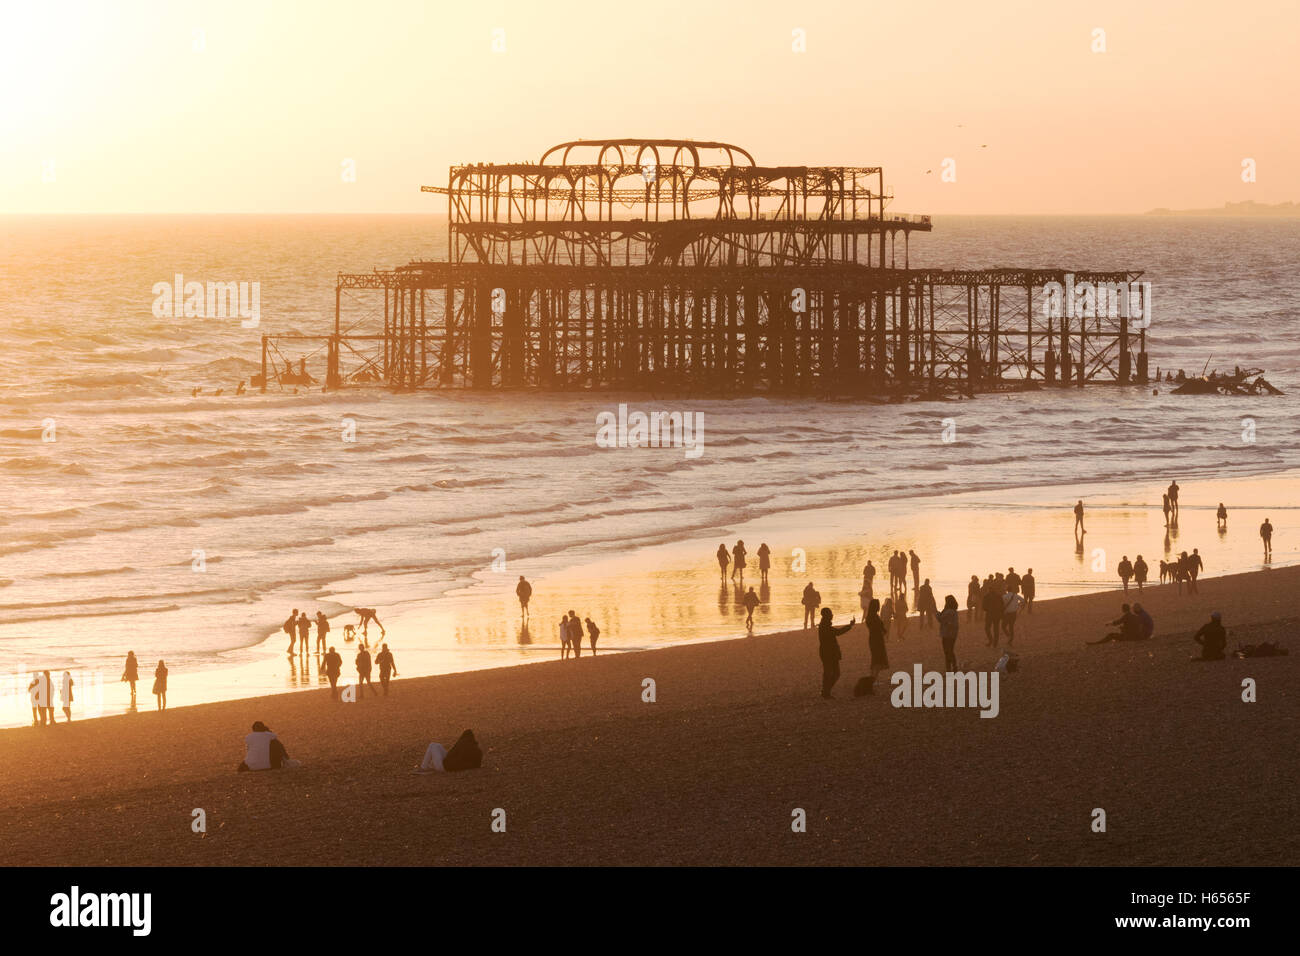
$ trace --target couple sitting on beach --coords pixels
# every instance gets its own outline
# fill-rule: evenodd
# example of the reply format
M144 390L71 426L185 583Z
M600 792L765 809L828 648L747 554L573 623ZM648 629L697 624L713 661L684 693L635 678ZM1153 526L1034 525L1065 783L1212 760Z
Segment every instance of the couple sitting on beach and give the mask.
M245 737L246 752L244 761L237 768L238 772L296 768L301 765L299 761L290 758L285 748L276 735L261 720L252 724L252 732Z

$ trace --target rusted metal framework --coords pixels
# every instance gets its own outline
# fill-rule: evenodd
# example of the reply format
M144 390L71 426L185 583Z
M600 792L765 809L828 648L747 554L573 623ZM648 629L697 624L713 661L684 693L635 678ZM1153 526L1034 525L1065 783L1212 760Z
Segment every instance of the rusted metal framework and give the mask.
M1056 314L1046 303L1048 283L1094 283L1129 288L1141 273L1068 270L918 270L908 267L910 234L931 230L930 217L892 215L880 167L760 167L743 148L715 142L627 139L570 142L551 147L537 163L452 166L447 187L422 187L448 197L448 260L338 277L334 332L320 336L265 336L262 383L383 383L398 388L612 388L716 394L896 395L953 388L968 392L1037 383L1127 382L1145 377L1145 333L1125 316ZM312 346L313 371L282 373L285 349ZM343 315L345 295L350 306L372 296L369 313Z

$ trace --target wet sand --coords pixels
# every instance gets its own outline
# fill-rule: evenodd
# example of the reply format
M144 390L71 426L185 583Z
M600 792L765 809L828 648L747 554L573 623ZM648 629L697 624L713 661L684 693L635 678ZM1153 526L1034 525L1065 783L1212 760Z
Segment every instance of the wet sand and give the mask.
M0 863L37 865L474 864L916 864L1183 865L1294 864L1300 844L1293 822L1300 706L1295 656L1194 664L1190 634L1217 608L1236 643L1264 639L1296 644L1300 567L1202 579L1198 595L1177 595L1173 587L1148 588L1143 602L1156 618L1155 638L1142 644L1086 646L1118 612L1121 594L1105 591L1042 602L1017 631L1021 668L1002 682L999 717L981 720L976 710L895 709L885 693L854 700L851 685L866 669L866 639L860 626L841 638L844 676L832 701L820 700L816 638L807 631L396 681L390 697L336 705L325 692L295 693L0 733ZM487 749L483 769L459 774L410 775L430 739L450 743L470 726ZM235 774L244 735L258 718L275 729L303 768L279 773ZM913 624L906 640L889 646L892 671L943 663L937 635ZM996 656L964 614L957 652L963 668L986 669ZM1258 682L1258 703L1243 703L1240 682L1249 676ZM1107 833L1090 831L1094 807L1107 810ZM191 832L194 808L206 810L207 833ZM795 808L807 813L807 833L790 831ZM642 680L656 680L657 702L642 702ZM506 833L490 829L496 808L506 811Z
M932 580L937 600L952 592L963 606L969 574L1034 568L1040 599L1114 588L1119 558L1144 554L1155 579L1159 560L1199 547L1209 575L1260 568L1262 551L1256 529L1266 515L1276 526L1274 568L1300 562L1293 517L1300 506L1300 473L1220 480L1183 479L1180 525L1167 530L1159 506L1162 482L1005 489L791 511L700 533L691 539L654 542L629 540L614 554L598 546L562 552L544 560L509 562L499 571L484 570L473 583L429 601L409 598L437 590L423 575L411 575L401 604L372 603L373 593L336 589L322 599L325 606L378 606L400 671L408 676L454 673L558 658L557 619L570 609L592 617L602 629L603 646L612 652L743 637L742 593L732 581L720 582L713 555L719 543L745 539L751 555L745 580L763 599L754 616L759 633L789 627L801 620L800 592L811 579L827 604L846 613L858 613L862 566L870 558L877 567L876 594L887 591L886 561L891 549L915 549L922 559L921 576ZM287 637L278 631L262 643L184 666L169 659L172 706L323 687L319 656L286 657ZM117 661L109 671L74 673L82 690L74 716L123 713L128 702ZM0 726L20 726L27 721L27 671L18 667L6 688L0 683ZM141 708L153 707L148 692L157 657L144 632L131 645L141 660ZM355 646L343 642L342 625L357 619L348 613L333 618L330 638L344 658L344 675L354 674ZM521 573L534 585L530 624L524 628L513 589ZM759 587L755 551L763 540L773 549L770 587ZM1073 535L1072 503L1085 499L1088 532L1079 548ZM1229 532L1216 531L1214 511L1220 500L1229 506ZM290 609L266 607L272 629ZM58 676L66 662L42 660Z

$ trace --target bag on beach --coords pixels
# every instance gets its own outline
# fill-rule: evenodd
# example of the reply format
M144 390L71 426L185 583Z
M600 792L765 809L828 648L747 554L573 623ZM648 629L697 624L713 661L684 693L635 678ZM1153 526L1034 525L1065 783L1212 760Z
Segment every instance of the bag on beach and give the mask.
M482 761L482 752L471 730L466 730L447 753L443 761L443 768L449 772L480 768Z

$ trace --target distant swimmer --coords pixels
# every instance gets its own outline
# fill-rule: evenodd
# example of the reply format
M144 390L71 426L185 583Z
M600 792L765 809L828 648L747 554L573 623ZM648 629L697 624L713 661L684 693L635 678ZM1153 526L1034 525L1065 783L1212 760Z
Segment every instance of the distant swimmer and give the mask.
M759 560L760 579L761 583L767 583L770 566L770 548L765 542L760 544L757 553Z
M720 568L720 580L725 582L727 574L727 569L730 562L730 556L725 543L721 543L716 553L717 560Z
M372 620L380 629L382 638L386 633L384 627L377 617L376 610L369 608L353 608L359 618L357 626L362 628L364 636L368 637L368 623Z
M746 610L747 614L745 623L748 630L753 630L753 614L755 609L761 602L752 585L748 590L742 598L742 604Z
M1216 611L1211 616L1211 620L1201 627L1192 638L1201 648L1201 657L1196 659L1207 661L1224 660L1227 637L1226 632L1221 622L1221 613Z
M1224 503L1220 502L1218 506L1216 518L1217 518L1217 527L1219 531L1227 531L1227 511Z
M530 583L526 581L524 576L520 575L516 589L516 593L521 607L521 616L527 618L529 601L532 593L532 587Z
M733 558L731 576L732 580L735 580L738 572L743 585L744 571L746 564L746 560L747 552L744 545L743 540L738 540L732 551Z
M1271 559L1271 541L1273 533L1273 528L1267 516L1259 529L1260 538L1263 540L1265 560Z
M1075 533L1087 533L1083 523L1084 515L1084 507L1081 499L1077 501L1073 510L1075 518Z

